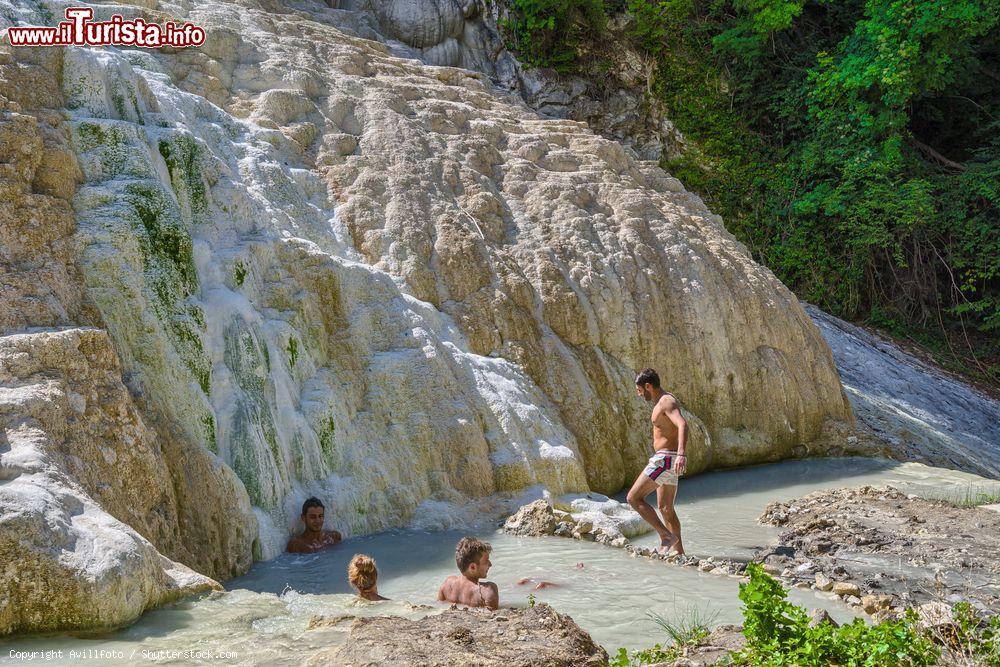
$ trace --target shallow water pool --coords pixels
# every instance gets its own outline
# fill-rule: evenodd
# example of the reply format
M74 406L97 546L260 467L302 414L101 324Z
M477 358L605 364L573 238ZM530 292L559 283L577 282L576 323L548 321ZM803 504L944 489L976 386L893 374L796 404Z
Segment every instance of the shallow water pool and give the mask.
M248 574L227 583L228 592L190 599L146 614L130 628L99 638L51 637L12 641L0 647L0 664L25 664L13 651L63 650L63 657L44 661L46 665L203 664L299 664L319 649L344 640L347 622L338 628L306 629L312 616L397 614L415 618L438 609L433 599L441 579L455 571L453 549L462 532L394 532L348 540L323 554L287 555L255 566ZM526 606L530 594L572 617L611 653L619 647L638 648L666 640L646 613L653 612L674 619L693 610L716 623L741 622L737 580L646 559L634 559L622 550L560 538L516 538L488 530L477 533L494 544L490 579L499 584L502 606ZM743 557L773 536L773 529L757 525L756 518L766 504L821 489L868 484L893 484L908 493L935 497L973 485L979 488L1000 484L970 475L913 464L852 458L797 461L707 474L682 482L677 505L689 554ZM361 552L374 556L380 568L380 592L393 602L375 604L359 602L350 593L345 574L351 555ZM827 594L792 589L791 600L807 607L825 607L838 620L850 619L854 612ZM557 587L536 591L516 583L524 577L553 582ZM652 534L635 539L639 544L654 544ZM73 660L70 649L81 654Z

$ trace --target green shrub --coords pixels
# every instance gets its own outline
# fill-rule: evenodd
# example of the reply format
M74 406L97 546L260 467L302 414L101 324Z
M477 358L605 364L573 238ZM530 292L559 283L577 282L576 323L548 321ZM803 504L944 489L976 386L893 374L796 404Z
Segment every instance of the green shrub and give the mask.
M522 60L534 66L551 67L561 71L571 69L578 56L582 45L596 40L605 27L606 19L603 0L511 0L507 17L501 21L501 29L508 42L508 46L518 54Z
M654 56L663 54L667 48L670 36L678 31L682 26L684 20L694 11L694 0L626 0L625 7L632 20L629 33L631 38L646 54Z
M761 565L752 563L748 567L749 582L740 585L739 597L744 604L744 633L747 642L744 650L734 656L735 663L752 666L771 667L794 664L803 667L838 665L849 667L918 666L935 664L939 653L934 644L917 630L913 613L903 620L882 622L871 626L859 618L836 629L831 623L809 628L809 617L804 609L789 602L781 585L765 573Z
M992 56L1000 46L1000 33L990 0L850 0L834 3L817 0L704 0L668 3L624 0L634 19L633 42L656 57L653 91L687 141L683 156L663 165L724 217L728 229L800 296L843 318L866 321L926 347L943 365L990 381L1000 376L1000 224L1000 82Z

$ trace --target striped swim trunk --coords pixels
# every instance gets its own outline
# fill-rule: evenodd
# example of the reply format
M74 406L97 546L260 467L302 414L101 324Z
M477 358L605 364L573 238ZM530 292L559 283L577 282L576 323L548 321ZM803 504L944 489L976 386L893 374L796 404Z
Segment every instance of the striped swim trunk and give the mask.
M643 472L648 477L653 480L659 485L665 485L676 486L678 483L678 475L673 469L676 456L676 452L662 450L656 452L650 459Z

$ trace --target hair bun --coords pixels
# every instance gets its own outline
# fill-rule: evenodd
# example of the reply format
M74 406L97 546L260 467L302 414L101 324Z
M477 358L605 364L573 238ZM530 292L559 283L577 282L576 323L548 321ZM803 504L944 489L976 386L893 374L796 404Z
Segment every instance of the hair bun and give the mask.
M368 591L376 586L378 573L376 562L370 556L363 554L358 554L353 557L348 566L348 577L350 584L360 591Z

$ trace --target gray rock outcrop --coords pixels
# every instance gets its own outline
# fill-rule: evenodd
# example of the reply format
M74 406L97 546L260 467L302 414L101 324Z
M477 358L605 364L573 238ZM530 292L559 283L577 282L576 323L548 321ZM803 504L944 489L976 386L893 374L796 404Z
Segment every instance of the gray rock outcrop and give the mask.
M889 339L834 317L810 305L805 308L821 331L830 346L848 397L858 421L860 434L888 444L891 453L895 458L925 462L930 465L964 470L1000 480L1000 402L965 382L914 356Z

